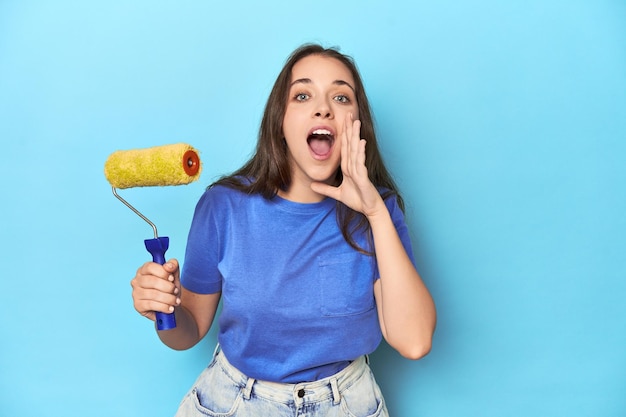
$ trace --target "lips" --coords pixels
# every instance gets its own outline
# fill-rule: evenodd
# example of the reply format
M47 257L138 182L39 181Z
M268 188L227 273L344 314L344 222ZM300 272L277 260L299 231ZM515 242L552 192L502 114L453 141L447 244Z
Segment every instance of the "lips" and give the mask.
M307 138L307 142L311 151L316 159L324 159L330 156L335 139L334 134L330 129L324 127L312 129Z

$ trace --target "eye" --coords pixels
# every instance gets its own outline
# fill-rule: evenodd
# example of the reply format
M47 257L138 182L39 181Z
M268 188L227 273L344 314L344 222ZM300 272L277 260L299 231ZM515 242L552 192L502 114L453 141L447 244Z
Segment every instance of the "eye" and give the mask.
M350 103L350 98L346 95L342 95L342 94L334 97L334 100L340 103L345 104Z
M297 101L304 101L308 99L309 97L309 95L305 93L297 93L296 95L295 93L294 99Z

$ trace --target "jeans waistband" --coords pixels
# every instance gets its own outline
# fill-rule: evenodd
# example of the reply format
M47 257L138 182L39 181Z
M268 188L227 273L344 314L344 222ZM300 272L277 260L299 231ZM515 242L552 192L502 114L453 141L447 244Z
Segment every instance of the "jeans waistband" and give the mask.
M252 391L256 396L287 404L293 402L297 404L304 402L317 402L332 399L334 404L339 404L341 400L341 392L353 384L368 368L366 357L362 356L334 375L315 381L295 384L271 382L253 379L245 375L232 365L218 347L216 350L215 359L229 378L242 387L244 398L249 399Z

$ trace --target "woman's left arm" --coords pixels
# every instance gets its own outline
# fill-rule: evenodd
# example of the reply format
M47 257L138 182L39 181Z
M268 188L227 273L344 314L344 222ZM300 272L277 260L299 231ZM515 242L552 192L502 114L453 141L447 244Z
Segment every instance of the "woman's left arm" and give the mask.
M433 300L407 253L398 234L388 209L378 191L369 179L365 161L365 153L366 141L360 138L360 120L352 120L352 115L347 115L341 135L341 168L343 175L343 182L337 187L322 183L314 183L310 186L316 192L331 197L364 214L371 225L380 278L375 282L374 291L381 329L387 342L406 358L417 359L427 354L430 350L436 322L436 313Z
M367 216L371 226L380 277L375 283L374 291L381 329L386 341L403 356L410 359L418 359L426 355L430 350L436 323L436 312L433 299L406 252L388 211L381 199L382 207Z

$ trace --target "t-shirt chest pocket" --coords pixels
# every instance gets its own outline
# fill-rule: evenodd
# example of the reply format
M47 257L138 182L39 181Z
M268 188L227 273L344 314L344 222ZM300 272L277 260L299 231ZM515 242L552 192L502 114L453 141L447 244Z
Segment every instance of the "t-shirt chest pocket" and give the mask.
M321 311L324 316L343 316L361 314L374 308L375 304L373 291L374 275L374 258L354 251L349 253L337 254L318 258L318 263L320 278Z

